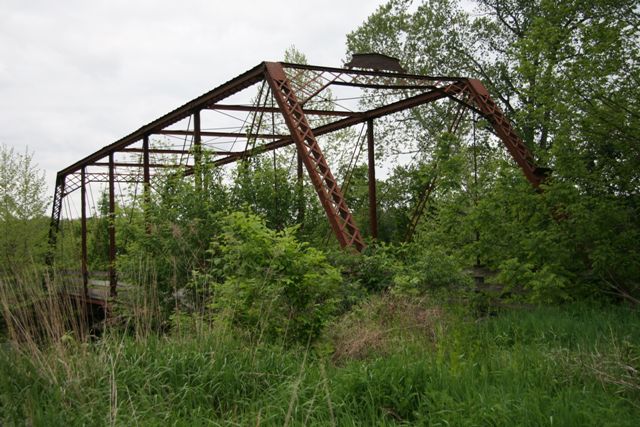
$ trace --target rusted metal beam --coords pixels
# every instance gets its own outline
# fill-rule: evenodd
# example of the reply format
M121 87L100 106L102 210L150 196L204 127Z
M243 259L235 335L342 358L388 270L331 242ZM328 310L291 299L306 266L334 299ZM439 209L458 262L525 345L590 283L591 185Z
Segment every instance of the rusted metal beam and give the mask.
M82 276L83 290L85 297L88 297L88 263L87 240L87 213L86 206L87 202L86 189L86 167L81 168L81 272Z
M58 175L65 176L77 171L82 167L90 164L105 157L114 152L126 147L131 144L141 140L146 135L152 134L155 131L163 129L191 115L194 110L198 108L204 108L232 95L264 79L264 63L261 63L246 72L172 111L115 142L102 148L59 172Z
M143 174L139 173L118 173L114 175L115 182L126 183L144 183L144 178ZM87 172L87 182L96 183L109 183L109 176L108 172ZM193 167L187 166L176 166L176 170L177 168L184 169L185 175L191 175ZM152 177L155 175L149 175Z
M109 200L108 224L109 244L109 277L110 297L117 297L117 276L115 262L116 264L116 247L115 224L115 196L114 155L112 152L109 156L109 192L108 196Z
M282 112L279 108L275 107L255 106L233 105L215 104L206 108L212 110L232 111L255 112L278 113ZM346 117L356 116L362 113L357 112L338 111L311 109L302 109L305 115L331 116Z
M278 139L288 136L286 135L262 134L257 134L237 132L229 132L207 131L201 131L199 135L206 137L219 137L242 138L251 138L274 139ZM164 135L183 136L195 136L195 131L183 130L160 130L152 133L157 134Z
M300 152L296 151L297 169L297 209L297 223L302 227L304 222L305 212L304 184L303 175L304 166Z
M377 200L376 191L375 163L374 140L374 130L373 119L369 119L367 122L367 136L368 158L368 187L369 209L369 216L371 237L374 239L378 238Z
M55 254L55 249L57 240L57 236L62 210L62 201L64 197L65 189L65 182L66 178L63 174L56 177L56 183L54 192L54 196L52 204L52 213L49 227L48 240L49 249L48 250L45 257L45 262L48 267L53 267Z
M151 148L147 151L151 154L162 154L181 155L190 154L191 150L165 149L151 149ZM223 155L240 154L240 151L214 150L206 148L207 153L211 155ZM141 148L127 148L117 151L123 153L144 153L144 150ZM105 162L96 162L91 165L106 165Z
M195 179L195 187L197 191L202 191L202 149L201 140L202 134L200 116L200 111L199 109L193 112L194 121L193 144L194 165Z
M144 167L144 163L136 163L118 162L114 162L113 165L115 167L126 167L137 168ZM148 166L151 168L170 168L179 167L179 165L172 164L168 164L150 163ZM89 166L104 167L110 167L112 162L96 162L89 165Z
M401 79L408 79L426 81L431 81L450 82L464 79L463 77L445 76L431 76L385 71L380 71L356 69L349 69L333 67L292 63L282 62L281 65L287 69L298 69L334 73L348 75L353 75L379 77L385 77Z
M494 101L493 101L484 85L479 80L473 79L468 79L466 90L470 96L470 101L476 105L481 115L489 121L500 139L516 162L520 167L529 181L534 187L538 188L546 176L546 169L538 168L532 153L512 127L509 121Z
M149 194L150 186L150 158L149 139L147 134L143 138L143 146L142 150L143 154L143 177L144 189L145 201L148 201Z
M363 88L372 89L388 89L403 90L410 89L423 90L436 88L432 85L406 85L396 84L398 85L390 84L361 83L351 82L336 81L331 83L331 85L343 86Z
M454 97L464 90L464 85L459 82L454 83L432 91L414 96L380 107L364 112L357 116L345 118L313 129L315 137L323 135L355 125L363 123L370 119L376 119L391 114L441 99L449 97ZM280 140L265 144L255 149L256 152L264 152L283 147L294 143L290 136ZM213 164L218 165L222 165L232 163L242 157L252 155L255 151L249 150L250 151L228 156L214 161Z
M325 159L321 149L307 121L300 104L280 63L266 63L266 78L275 99L280 108L292 138L307 170L336 237L341 247L353 247L358 251L362 251L365 245L358 228L347 205L343 195Z
M92 173L88 173L88 182L93 183L108 183L109 181L108 177L97 177ZM127 183L143 183L143 179L140 175L136 175L135 178L131 176L126 176L130 179L122 180L117 179L119 175L116 175L116 182ZM122 175L119 176L122 177Z
M150 172L150 161L149 157L150 153L149 146L149 138L147 134L143 138L143 149L142 147L143 155L143 206L145 226L146 233L150 235L151 229L151 225L149 219L149 207L151 199Z
M189 150L173 149L154 149L150 148L146 151L151 154L179 154L181 155L189 153ZM144 148L123 148L117 152L128 153L143 153L145 152ZM148 141L148 137L146 137Z

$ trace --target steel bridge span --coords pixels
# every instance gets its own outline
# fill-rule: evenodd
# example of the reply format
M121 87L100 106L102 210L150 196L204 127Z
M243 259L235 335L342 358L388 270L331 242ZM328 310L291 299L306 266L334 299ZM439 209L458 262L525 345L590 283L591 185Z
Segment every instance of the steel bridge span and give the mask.
M149 197L154 173L162 168L178 168L186 175L195 175L195 186L203 185L197 167L205 159L215 165L225 165L262 153L295 144L300 174L304 166L340 247L363 251L365 243L317 138L359 124L367 125L367 133L370 235L377 238L377 209L375 179L374 128L375 119L448 98L462 109L471 110L486 119L531 184L537 188L545 177L545 170L537 167L533 156L480 80L463 77L433 76L405 73L395 59L375 54L355 55L353 60L343 68L276 62L263 62L212 90L192 100L122 138L81 159L57 173L49 236L49 244L55 249L61 219L63 200L76 191L80 190L81 255L81 280L86 298L90 298L87 252L87 186L91 183L106 183L108 187L109 235L108 295L115 297L117 293L115 205L116 183L140 183L143 187L143 197ZM329 108L332 94L341 90L358 91L369 95L382 94L380 101L349 107L335 101ZM184 146L176 148L155 146L151 138L157 135L184 139ZM230 116L244 123L236 128L218 125ZM265 115L274 125L265 131ZM243 96L249 96L249 102L237 102ZM53 249L47 262L53 263Z

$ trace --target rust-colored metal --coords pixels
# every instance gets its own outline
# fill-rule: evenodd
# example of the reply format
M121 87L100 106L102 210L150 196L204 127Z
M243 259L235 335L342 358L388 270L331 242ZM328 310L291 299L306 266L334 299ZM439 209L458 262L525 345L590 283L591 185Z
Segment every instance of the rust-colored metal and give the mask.
M232 111L251 112L274 113L281 113L280 109L276 107L240 105L233 105L216 104L206 108L211 110ZM321 116L329 116L350 117L360 115L357 112L341 111L311 109L302 109L306 116L310 116L314 115Z
M304 169L304 165L299 151L296 151L297 175L297 217L296 221L301 227L304 222L305 214L304 186L303 175Z
M465 77L451 76L432 76L399 72L383 70L375 70L353 69L305 64L290 63L286 62L281 62L282 66L287 69L307 70L315 72L326 73L341 74L347 76L358 76L378 78L407 79L418 81L443 82L451 82L465 80Z
M284 63L263 63L161 117L119 140L89 155L59 172L56 179L49 238L51 248L46 262L53 266L53 257L64 197L78 189L84 192L88 183L109 183L109 233L110 291L115 296L117 285L115 231L115 183L144 183L144 200L149 200L153 170L169 166L158 158L150 162L150 154L164 154L189 160L188 153L193 153L192 162L187 161L176 166L185 175L194 174L200 161L200 149L217 158L211 161L213 165L224 165L257 154L294 144L317 192L332 228L341 246L362 250L365 244L318 144L317 137L363 123L368 123L369 167L371 234L376 237L375 160L372 123L375 119L418 106L448 98L478 112L488 120L530 182L537 188L544 177L544 170L536 167L533 156L479 81L460 77L429 76L406 73L387 62L365 69L358 69L368 65L352 63L355 69ZM314 104L313 100L323 100L323 90L342 86L362 89L368 93L389 90L397 94L397 99L365 111L349 111L341 106L339 110L328 109L322 102ZM288 136L274 130L270 133L260 133L260 126L244 126L238 131L232 127L202 128L200 115L201 110L216 110L216 116L230 115L224 111L248 113L249 117L264 113L281 114L289 131ZM266 79L277 102L269 107L258 101L252 105L222 104L223 100ZM254 142L241 150L212 148L203 141L203 137L240 139ZM164 135L184 138L184 147L151 146L150 135ZM142 153L142 159L114 162L115 153ZM193 117L193 129L179 129L178 125ZM191 135L191 148L185 144Z
M116 252L115 207L115 176L114 155L112 152L109 156L109 192L108 196L109 200L108 223L109 251L108 257L109 259L109 279L110 297L117 297L117 283L116 260Z
M261 134L254 134L235 132L202 131L198 133L200 136L211 137L247 138L274 139L276 139L287 137L287 135ZM197 132L186 130L160 130L153 133L155 134L163 135L184 136L195 136Z
M140 163L120 162L114 162L113 165L114 167L125 168L144 168L144 164ZM161 163L150 163L149 166L151 168L175 168L175 164ZM108 167L112 164L109 162L96 162L91 165L92 166Z
M342 248L353 246L360 252L365 246L359 230L345 201L342 192L327 163L300 104L280 63L266 63L266 77L275 99L281 110L294 142L301 157L339 243Z
M149 214L148 210L150 205L151 197L150 174L150 158L149 139L148 135L144 135L143 140L142 152L143 154L143 205L144 214L145 228L147 234L151 234L151 224L149 220Z
M88 297L88 264L87 241L87 216L86 205L87 201L86 190L86 167L81 168L81 178L82 182L81 187L81 271L84 295Z
M464 90L464 84L455 83L421 94L417 95L364 112L356 116L349 117L314 128L313 132L316 137L324 135L356 125L361 124L370 119L375 119L401 111L449 97L454 97L459 94ZM219 166L235 162L243 157L284 147L295 143L291 137L287 137L279 140L268 143L252 151L234 154L213 161L213 164Z
M202 190L202 135L200 115L200 110L196 110L193 114L194 122L193 145L194 166L195 170L195 185L197 190L200 191Z
M538 168L532 153L515 131L506 117L498 106L492 99L484 85L479 80L473 79L468 79L466 91L470 94L470 102L474 104L478 109L481 115L487 119L491 124L495 131L497 136L501 139L508 151L522 170L526 177L533 186L537 188L545 178L546 174L544 168Z
M230 96L264 79L264 65L260 64L255 67L226 83L170 112L156 120L142 127L136 131L80 160L68 167L58 172L58 175L66 176L79 170L82 166L91 164L96 161L104 158L110 154L139 141L146 135L153 134L154 131L164 129L181 120L189 116L197 108L204 108Z
M143 146L142 150L143 156L143 181L144 189L143 187L144 195L144 199L145 203L149 203L150 191L150 159L149 138L146 134L143 138Z
M168 149L154 149L148 148L148 152L151 154L165 154L184 155L188 154L190 150ZM124 153L143 153L145 152L144 148L124 148L118 151ZM143 145L146 138L148 144L148 135L143 138Z
M372 238L377 239L378 235L377 200L376 189L375 166L374 129L373 119L369 119L367 122L367 136L368 158L368 186L369 208L370 234Z
M55 252L57 240L57 234L59 229L62 210L62 202L64 197L65 187L65 180L66 176L58 174L56 178L56 182L52 204L52 211L49 230L48 241L49 248L46 254L45 261L46 265L51 268L54 264Z
M345 64L346 67L351 68L365 68L369 69L391 71L404 73L405 71L401 65L399 59L389 56L377 53L357 53L352 56L351 61Z

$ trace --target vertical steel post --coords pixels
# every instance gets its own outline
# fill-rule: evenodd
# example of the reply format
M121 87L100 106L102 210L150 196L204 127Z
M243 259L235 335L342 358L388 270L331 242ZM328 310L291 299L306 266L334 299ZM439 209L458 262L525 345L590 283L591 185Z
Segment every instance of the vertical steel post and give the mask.
M54 275L54 267L57 236L60 224L60 218L62 211L62 201L65 195L65 175L58 173L56 180L56 184L52 206L52 213L49 228L48 249L45 255L45 264L47 268L46 272L43 277L43 281L42 285L44 291L50 291L50 285Z
M194 159L195 184L197 192L202 190L202 158L201 135L201 129L200 110L196 110L193 114L194 118L194 139L193 143Z
M297 219L297 223L302 227L304 221L305 213L304 187L303 174L303 161L299 151L296 151L297 159Z
M475 112L472 116L473 124L473 158L474 180L474 206L477 207L478 203L478 173L477 150L477 141L476 134L477 122L477 118ZM475 229L475 238L476 242L480 242L480 233L479 229ZM476 265L479 266L481 265L480 260L480 255L481 254L477 253L476 258Z
M368 181L369 209L370 230L372 238L377 239L378 237L377 201L376 192L375 163L374 138L374 132L373 119L368 119L367 124L367 135L368 157Z
M113 152L109 154L109 223L108 227L109 241L109 277L110 297L117 297L117 275L115 266L116 258L116 248L115 225L115 184L114 156Z
M150 222L148 216L148 210L150 202L150 177L149 144L149 139L148 135L144 135L143 140L143 204L145 227L147 234L151 233Z
M56 184L54 194L54 199L52 205L52 211L49 229L48 244L49 248L45 257L45 262L48 267L53 267L56 247L57 239L57 234L59 230L60 220L62 209L62 202L65 195L65 186L66 178L64 175L58 174L56 178Z
M89 294L88 289L88 272L87 249L87 216L86 205L87 201L86 190L86 167L82 167L81 172L81 268L83 288L84 295L88 298Z

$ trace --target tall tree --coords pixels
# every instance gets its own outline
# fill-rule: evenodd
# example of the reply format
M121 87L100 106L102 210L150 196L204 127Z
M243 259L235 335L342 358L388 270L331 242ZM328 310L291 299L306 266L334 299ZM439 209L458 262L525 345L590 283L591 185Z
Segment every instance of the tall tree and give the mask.
M496 151L483 167L493 164L497 168L485 183L486 194L479 204L460 199L460 192L451 192L438 200L441 204L430 232L456 250L472 247L497 266L526 266L530 283L579 282L596 289L628 296L639 293L640 251L636 242L640 232L637 218L640 207L640 125L639 82L640 28L638 3L634 0L572 0L560 2L545 0L476 0L472 12L456 0L391 0L383 5L346 39L349 52L376 51L398 57L410 71L428 74L464 75L482 80L514 124L525 142L553 172L544 194L528 194L522 180ZM436 108L418 113L423 117L403 129L397 141L409 139L408 135L426 134L436 141L443 110ZM469 237L474 228L482 231L484 245ZM417 148L433 149L433 144ZM452 238L463 233L462 239Z
M33 159L33 153L26 149L23 154L17 153L14 149L0 144L0 222L2 229L0 236L0 245L2 253L0 263L0 268L4 271L13 270L33 261L40 262L39 258L43 253L43 245L46 223L43 217L46 205L44 172L38 168Z

